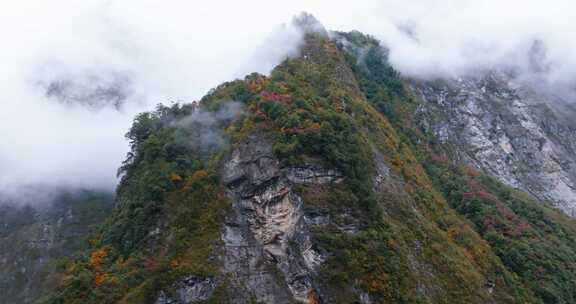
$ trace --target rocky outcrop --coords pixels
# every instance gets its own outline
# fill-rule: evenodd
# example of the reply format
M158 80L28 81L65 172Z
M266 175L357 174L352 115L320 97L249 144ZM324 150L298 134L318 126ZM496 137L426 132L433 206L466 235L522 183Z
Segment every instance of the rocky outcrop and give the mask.
M229 159L225 162L222 175L229 194L233 201L233 210L227 219L222 236L224 244L221 256L224 275L232 286L236 303L247 303L251 298L263 303L291 303L295 301L305 303L322 303L321 288L315 279L316 268L326 259L326 254L316 249L311 239L309 228L312 223L309 216L305 215L302 198L292 189L295 184L316 184L337 183L343 180L342 174L333 169L325 169L316 165L283 168L273 154L271 142L262 134L254 134L239 143Z
M453 144L462 160L496 177L505 184L528 192L541 200L548 201L569 215L576 216L576 171L574 164L576 157L574 146L576 142L575 129L568 121L562 119L554 109L558 102L552 102L550 98L513 82L508 76L502 73L492 72L483 77L472 77L449 80L425 81L412 81L411 90L424 101L418 111L417 116L422 127L434 133L441 142Z

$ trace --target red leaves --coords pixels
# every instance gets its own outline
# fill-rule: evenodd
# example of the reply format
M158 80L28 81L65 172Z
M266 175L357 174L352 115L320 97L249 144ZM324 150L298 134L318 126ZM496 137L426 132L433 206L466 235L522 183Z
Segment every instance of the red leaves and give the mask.
M432 154L431 157L432 162L442 165L447 165L449 164L449 160L447 156L445 155Z
M484 217L483 221L483 225L488 229L493 228L495 227L497 223L495 218L493 216L487 215L489 216Z
M469 192L463 193L463 201L469 201L475 199L479 200L488 206L492 206L493 210L490 214L484 216L482 223L486 228L490 229L494 228L509 237L517 237L522 235L530 226L528 223L522 220L507 206L496 196L491 193L480 183L475 178L475 172L468 171L467 174L470 178L467 180Z
M265 90L264 90L260 93L260 97L265 101L272 101L285 103L290 104L292 101L292 96L289 94L282 94Z
M515 237L521 235L525 232L525 230L529 228L530 226L528 223L524 222L520 222L520 224L519 222L513 231L512 230L510 234Z

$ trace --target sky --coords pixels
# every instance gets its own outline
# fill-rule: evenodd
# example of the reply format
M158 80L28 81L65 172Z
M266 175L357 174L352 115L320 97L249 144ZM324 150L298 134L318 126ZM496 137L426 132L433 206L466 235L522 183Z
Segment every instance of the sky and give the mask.
M479 69L508 65L530 74L528 53L538 44L541 54L539 61L547 82L572 85L576 70L576 23L573 19L576 2L564 0L539 1L531 0L395 0L319 1L315 0L269 1L89 0L59 0L51 1L22 0L4 2L0 11L0 160L0 196L22 197L22 188L33 185L113 189L117 182L116 171L129 147L124 137L135 114L152 108L156 103L185 102L201 98L210 88L252 72L268 73L281 59L295 52L300 35L287 25L293 16L305 11L313 14L330 30L358 30L373 35L389 48L391 63L405 75L416 77L458 76ZM110 95L121 101L122 106L106 103Z

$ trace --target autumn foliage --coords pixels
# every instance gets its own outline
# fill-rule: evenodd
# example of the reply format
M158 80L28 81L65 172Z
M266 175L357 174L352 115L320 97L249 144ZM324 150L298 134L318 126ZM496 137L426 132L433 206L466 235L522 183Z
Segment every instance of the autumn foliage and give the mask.
M105 258L107 254L105 250L106 249L101 248L92 252L90 258L89 265L93 268L97 269L101 267Z
M179 175L175 173L171 173L169 177L172 182L177 183L181 182L182 181L182 177Z
M97 272L94 277L94 284L96 285L100 285L104 282L105 278L105 275L103 273L99 272Z

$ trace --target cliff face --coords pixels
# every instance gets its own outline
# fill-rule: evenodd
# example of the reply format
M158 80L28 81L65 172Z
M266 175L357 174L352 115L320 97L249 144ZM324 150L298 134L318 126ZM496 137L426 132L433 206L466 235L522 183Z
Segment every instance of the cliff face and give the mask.
M216 286L224 281L230 286L230 297L237 303L250 303L254 301L266 303L293 303L293 301L305 302L316 297L318 283L315 278L319 266L326 257L315 249L311 240L310 225L314 223L314 216L305 213L301 196L294 191L293 186L300 184L324 184L342 182L343 176L335 170L324 169L315 165L281 168L279 160L272 153L272 141L263 134L253 134L241 141L224 163L221 175L229 198L232 202L232 211L226 217L221 234L222 246L215 253L221 265L221 276L214 278L207 278L190 282L188 278L176 284L189 283L177 288L176 296L172 298L163 293L156 303L187 303L209 299Z
M311 240L309 218L305 213L301 196L294 191L293 186L300 184L323 184L341 181L343 177L336 171L314 166L287 167L281 168L280 163L273 153L271 141L267 141L260 135L252 135L242 141L232 153L231 159L225 163L222 177L232 199L233 213L227 218L221 238L224 242L222 258L224 274L232 278L231 283L235 291L231 298L248 303L252 294L258 302L277 303L290 303L294 300L305 302L314 297L319 284L314 277L318 267L326 257L314 248Z
M123 167L115 209L82 257L69 262L58 285L44 303L507 303L573 303L576 299L576 222L536 198L570 198L557 184L563 180L569 189L572 176L568 168L573 144L556 139L572 132L541 105L531 105L496 75L476 81L419 82L402 78L387 62L386 51L373 39L358 33L328 33L308 15L300 23L306 33L300 56L283 61L269 76L254 74L215 88L196 105L159 106L156 111L139 115L128 135L133 148ZM232 101L242 105L242 109L208 126L194 120L199 110L217 114ZM194 145L208 133L223 137L210 147Z
M412 81L410 87L414 94L422 99L423 103L417 110L417 119L424 129L435 134L442 143L454 145L460 159L490 174L509 186L527 191L542 201L548 202L572 216L576 216L576 172L574 168L576 133L573 122L561 119L566 116L573 118L576 112L563 107L563 116L558 115L556 106L561 106L560 102L515 83L506 74L494 72L482 77L473 77L450 80L439 80L435 82Z

